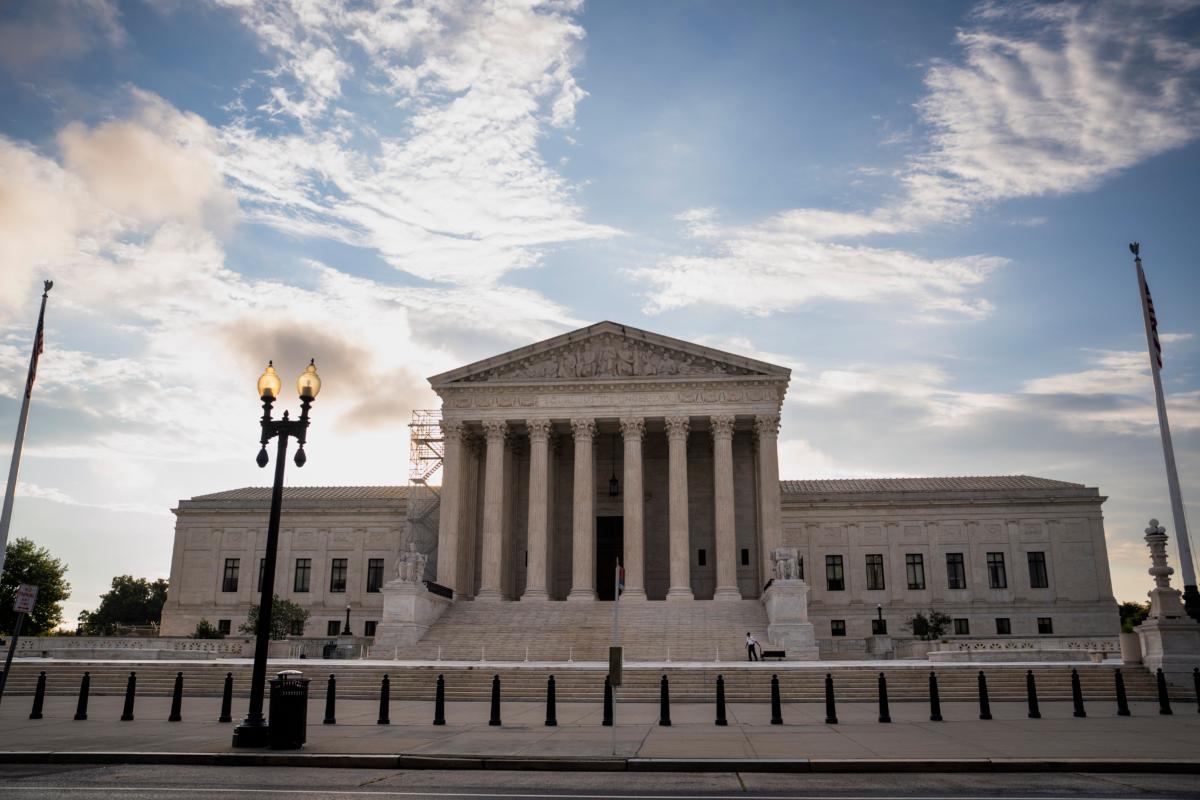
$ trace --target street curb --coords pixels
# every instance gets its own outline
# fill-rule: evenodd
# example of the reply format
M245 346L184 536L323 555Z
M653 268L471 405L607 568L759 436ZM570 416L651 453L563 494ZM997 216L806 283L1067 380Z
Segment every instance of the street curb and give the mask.
M1098 772L1200 774L1200 759L801 759L711 759L599 757L537 757L480 755L320 754L269 751L252 753L238 752L189 753L98 751L0 751L0 764L153 765L341 768L375 769L612 772L908 773L989 773Z

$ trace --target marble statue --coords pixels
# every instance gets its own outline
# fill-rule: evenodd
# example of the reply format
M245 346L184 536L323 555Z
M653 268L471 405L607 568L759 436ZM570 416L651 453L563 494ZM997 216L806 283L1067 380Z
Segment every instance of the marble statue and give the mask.
M397 561L397 576L401 582L418 584L422 582L428 559L426 555L417 551L415 543L409 541L407 550L401 553Z
M795 580L800 578L798 554L797 547L781 547L771 550L771 556L776 580Z

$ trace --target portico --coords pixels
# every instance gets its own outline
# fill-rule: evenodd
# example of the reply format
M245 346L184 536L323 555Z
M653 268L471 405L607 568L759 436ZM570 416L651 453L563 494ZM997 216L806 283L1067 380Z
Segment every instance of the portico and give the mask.
M442 399L445 442L436 580L454 590L457 600L594 602L599 590L609 600L616 557L625 565L625 600L735 600L758 597L768 571L769 551L782 541L776 441L780 410L790 373L784 368L613 323L605 322L432 377L429 383Z

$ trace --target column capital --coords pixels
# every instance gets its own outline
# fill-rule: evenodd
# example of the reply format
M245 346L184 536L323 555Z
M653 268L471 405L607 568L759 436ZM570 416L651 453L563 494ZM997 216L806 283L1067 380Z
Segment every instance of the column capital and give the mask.
M733 434L733 429L735 422L735 417L731 415L716 415L710 417L710 432L713 439L731 438Z
M619 420L620 427L623 437L626 441L636 439L640 441L644 436L645 430L645 422L644 418L638 417L624 417Z
M576 441L580 441L585 439L590 440L594 437L596 429L596 423L594 419L590 418L572 418L570 422Z
M689 432L689 418L685 416L674 416L665 418L665 423L668 439L679 439L686 440Z
M501 440L508 434L508 425L507 421L499 419L484 419L482 425L488 442Z
M780 425L780 417L777 415L756 415L755 420L755 431L759 438L777 438Z
M466 426L461 420L440 420L439 426L443 435L444 439L457 439L461 441L466 431Z
M545 442L549 440L552 426L551 420L544 418L538 418L536 419L526 419L526 425L531 442Z

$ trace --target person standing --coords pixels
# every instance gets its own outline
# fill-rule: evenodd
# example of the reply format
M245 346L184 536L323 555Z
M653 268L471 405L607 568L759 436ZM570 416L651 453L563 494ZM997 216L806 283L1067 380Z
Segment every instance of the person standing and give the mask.
M758 643L755 637L749 632L746 633L746 644L749 661L758 661L759 659L757 651L758 647Z

